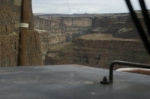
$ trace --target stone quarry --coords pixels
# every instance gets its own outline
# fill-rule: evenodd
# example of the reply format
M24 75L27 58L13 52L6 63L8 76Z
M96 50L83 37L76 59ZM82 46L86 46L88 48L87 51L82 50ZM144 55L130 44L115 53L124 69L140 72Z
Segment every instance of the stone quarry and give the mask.
M107 68L109 68L109 66L113 60L120 60L136 62L145 63L149 64L150 63L150 59L146 51L143 46L142 42L138 40L125 39L118 39L113 37L109 34L106 35L102 34L88 34L90 35L82 36L69 43L59 44L51 48L48 52L46 56L45 64L79 64L86 65L94 67Z
M35 29L37 29L40 35L41 45L41 51L43 54L43 61L45 61L45 65L54 64L79 64L91 66L95 67L108 68L110 64L113 60L122 60L136 62L146 63L150 63L150 59L142 43L139 38L138 33L131 19L129 14L125 13L121 14L113 14L91 15L71 15L67 16L61 15L54 16L54 15L39 15L34 16L34 21ZM143 25L143 17L142 17L140 12L138 12L138 17L142 23ZM145 31L147 31L146 28Z
M92 17L52 17L38 16L34 16L34 24L35 28L38 32L40 36L41 44L41 50L43 55L43 59L45 59L45 56L48 50L54 45L58 44L72 41L73 39L82 35L88 34L90 31L92 24Z
M29 29L27 33L26 62L28 63L25 65L41 65L46 64L44 65L57 64L79 64L91 66L95 67L108 68L109 64L114 60L118 59L119 60L123 60L137 62L145 63L150 64L150 59L147 54L147 53L142 45L143 45L139 38L138 34L131 19L129 14L125 13L119 14L83 14L63 15L59 14L57 15L53 14L33 15L32 12L31 5L28 5L30 10ZM0 67L17 66L18 64L19 44L20 36L21 10L21 4L22 0L1 0L0 7ZM140 12L138 10L137 14L142 24L144 23L143 18ZM145 28L144 24L143 27Z

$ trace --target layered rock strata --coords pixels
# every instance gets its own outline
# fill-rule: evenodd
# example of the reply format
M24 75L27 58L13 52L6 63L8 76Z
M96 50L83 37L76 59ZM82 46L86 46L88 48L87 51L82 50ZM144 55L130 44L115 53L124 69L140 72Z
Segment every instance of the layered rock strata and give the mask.
M58 44L58 46L62 43L73 41L76 37L87 34L110 34L114 37L112 42L108 41L110 40L105 41L98 39L100 40L91 40L92 38L88 40L86 39L77 41L81 42L76 45L75 46L84 44L86 41L87 46L84 46L80 49L89 48L93 49L94 45L100 47L102 51L103 49L108 51L109 47L107 46L112 46L112 49L116 49L124 51L126 49L131 52L133 49L137 49L137 47L141 45L139 45L135 47L134 46L133 40L130 40L126 41L126 39L134 39L139 40L139 36L130 16L128 13L124 13L120 14L96 14L90 15L86 14L80 15L38 15L34 17L34 21L35 29L39 29L40 38L41 42L41 50L43 54L43 60L47 61L46 62L47 65L48 63L48 59L53 61L52 63L52 61L48 64L58 63L68 63L63 60L57 60L59 57L59 55L57 52L56 62L54 58L51 58L51 55L49 53L53 47L54 46ZM144 24L143 17L141 13L142 12L137 11L137 14L140 21L145 30L146 31L147 31ZM69 52L68 52L67 55L73 55L68 53L71 53ZM119 43L119 40L121 40L122 43ZM122 38L124 39L122 40L117 38ZM131 48L125 48L129 46L131 47ZM95 55L99 57L99 54ZM130 42L132 46L133 45L132 47L130 46ZM125 45L126 46L121 46L121 45ZM118 39L118 41L114 40ZM103 46L102 48L99 46ZM75 47L75 49L79 49L77 48ZM46 60L45 60L45 56L46 56ZM92 52L93 51L89 52L92 53ZM85 57L87 57L86 54ZM106 43L101 43L104 42Z
M20 26L21 18L20 20L21 12L21 4L22 0L0 0L0 67L15 66L17 66L18 60L18 52L19 54L18 48L19 42ZM43 65L42 58L40 50L39 39L39 34L35 31L33 31L33 25L32 18L30 20L30 28L29 26L30 31L27 33L28 37L27 53L26 62L27 60L27 65ZM32 17L32 14L31 5L27 6L30 8L30 16Z
M34 20L35 25L34 23L35 28L38 32L40 36L41 44L41 51L43 55L43 59L45 59L45 56L47 52L53 45L67 42L71 41L75 38L80 36L83 35L90 33L90 29L92 25L92 18L82 17L48 17L44 18L42 17L36 16L35 15Z
M93 35L89 35L81 37L73 41L73 43L71 43L67 44L60 48L61 45L59 45L50 49L46 57L45 64L79 64L92 66L94 67L109 68L109 66L113 60L121 60L135 62L150 64L150 59L141 41L132 39L118 39L114 38L109 35L104 36L104 35L99 34L95 34Z

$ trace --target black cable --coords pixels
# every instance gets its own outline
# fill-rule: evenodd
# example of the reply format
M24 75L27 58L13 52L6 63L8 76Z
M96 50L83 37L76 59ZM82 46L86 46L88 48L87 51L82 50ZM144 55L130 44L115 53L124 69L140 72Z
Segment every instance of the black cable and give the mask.
M146 8L146 6L144 0L139 0L139 1L142 11L144 17L145 23L147 27L149 34L150 37L150 21L148 12Z
M136 27L143 42L145 47L147 49L149 56L150 54L150 44L146 35L142 27L142 26L139 21L135 13L131 4L130 0L125 0L128 7L130 11L131 17L132 15L132 19L134 22Z

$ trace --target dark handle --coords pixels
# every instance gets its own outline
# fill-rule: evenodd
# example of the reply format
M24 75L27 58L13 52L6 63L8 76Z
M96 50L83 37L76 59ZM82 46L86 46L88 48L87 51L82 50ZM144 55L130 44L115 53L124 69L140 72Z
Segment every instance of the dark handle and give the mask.
M109 80L108 82L106 77L104 77L103 81L99 82L102 84L109 84L113 83L113 68L116 64L124 66L127 65L129 67L134 67L143 68L150 69L150 65L146 64L137 63L124 61L122 61L116 60L112 62L109 69Z

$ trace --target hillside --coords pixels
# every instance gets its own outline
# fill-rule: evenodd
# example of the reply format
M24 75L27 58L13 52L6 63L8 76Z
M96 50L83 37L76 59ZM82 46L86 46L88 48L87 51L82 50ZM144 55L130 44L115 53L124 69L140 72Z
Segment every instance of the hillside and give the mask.
M35 15L34 17L34 21L35 29L40 32L39 33L41 42L41 51L43 54L43 61L44 59L46 65L51 64L82 64L91 66L104 67L102 66L107 67L113 60L117 59L131 61L146 63L149 63L149 59L147 59L147 54L139 39L138 33L135 27L129 14L127 13L119 13L117 14L77 14L69 15L53 14ZM137 13L138 17L142 24L145 30L146 32L147 30L144 24L143 17L140 11L137 11ZM68 42L73 42L71 43L66 43ZM101 63L98 62L101 60Z
M138 40L130 39L114 38L112 35L108 34L87 34L89 35L82 36L76 39L72 42L60 44L53 46L48 52L46 56L45 63L46 65L51 64L79 64L86 65L94 67L108 68L112 61L115 60L123 60L128 61L145 63L149 64L150 63L150 59L147 53L142 45L142 42Z

